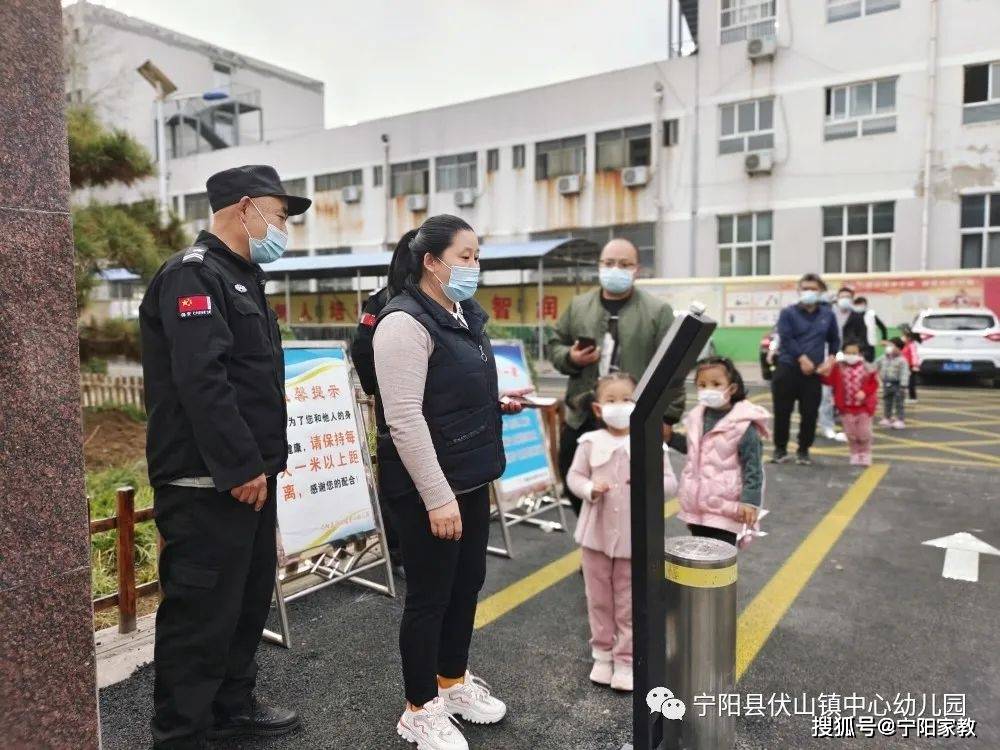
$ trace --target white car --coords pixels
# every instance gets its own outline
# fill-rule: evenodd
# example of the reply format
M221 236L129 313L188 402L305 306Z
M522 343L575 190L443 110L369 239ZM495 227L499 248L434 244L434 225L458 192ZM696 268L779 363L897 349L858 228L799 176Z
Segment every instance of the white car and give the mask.
M1000 323L996 314L988 308L938 308L921 311L915 319L912 328L919 337L918 350L921 374L942 373L970 374L994 379L995 385L1000 385Z

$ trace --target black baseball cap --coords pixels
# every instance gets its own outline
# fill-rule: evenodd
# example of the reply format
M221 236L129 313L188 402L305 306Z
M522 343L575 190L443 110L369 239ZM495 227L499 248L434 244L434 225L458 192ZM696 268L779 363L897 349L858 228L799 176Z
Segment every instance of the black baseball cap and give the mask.
M286 199L289 216L302 214L310 207L312 200L303 197L288 195L275 169L267 165L246 165L218 172L207 179L206 186L208 196L213 213L240 201L243 196L254 197L274 196Z

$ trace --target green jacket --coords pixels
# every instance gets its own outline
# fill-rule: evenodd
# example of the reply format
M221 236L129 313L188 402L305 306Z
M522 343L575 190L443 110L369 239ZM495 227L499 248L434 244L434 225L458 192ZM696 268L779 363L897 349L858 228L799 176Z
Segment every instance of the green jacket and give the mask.
M558 371L569 376L566 397L566 423L576 430L584 422L586 414L576 408L576 398L594 389L598 378L598 362L579 370L569 359L569 351L576 339L581 336L594 338L600 346L608 330L609 316L600 301L600 287L574 297L557 322L548 346L550 361ZM619 367L639 380L650 362L661 340L673 323L674 314L670 305L643 290L636 288L619 313ZM685 394L682 385L673 392L664 416L666 421L672 424L679 420L684 410Z

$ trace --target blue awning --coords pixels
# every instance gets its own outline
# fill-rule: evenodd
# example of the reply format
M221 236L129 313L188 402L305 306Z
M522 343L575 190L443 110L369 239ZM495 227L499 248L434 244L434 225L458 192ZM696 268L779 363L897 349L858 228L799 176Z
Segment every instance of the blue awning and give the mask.
M110 282L124 282L139 281L142 277L123 268L109 268L98 271L98 275L102 280Z
M546 267L565 267L580 263L595 262L600 248L594 243L587 240L568 238L560 238L501 244L482 244L479 262L484 270L500 270L537 269L540 259ZM289 257L285 257L264 266L263 270L269 278L280 279L286 276L296 279L311 278L343 278L357 275L359 271L364 276L386 275L392 254L388 252L377 252Z

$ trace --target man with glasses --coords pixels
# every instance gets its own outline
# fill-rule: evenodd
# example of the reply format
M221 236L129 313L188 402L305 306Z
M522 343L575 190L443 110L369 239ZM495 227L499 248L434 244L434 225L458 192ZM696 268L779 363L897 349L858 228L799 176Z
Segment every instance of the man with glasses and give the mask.
M590 404L597 378L616 370L622 370L640 378L674 319L673 309L667 303L633 285L639 270L638 249L629 240L616 238L605 244L598 265L600 287L575 297L559 319L549 342L549 357L555 368L570 377L565 398L566 418L560 441L559 468L564 487L567 473L572 462L580 435L596 428ZM665 414L665 422L672 426L682 415L685 397L682 385L671 391L670 403ZM578 516L583 501L564 489Z

